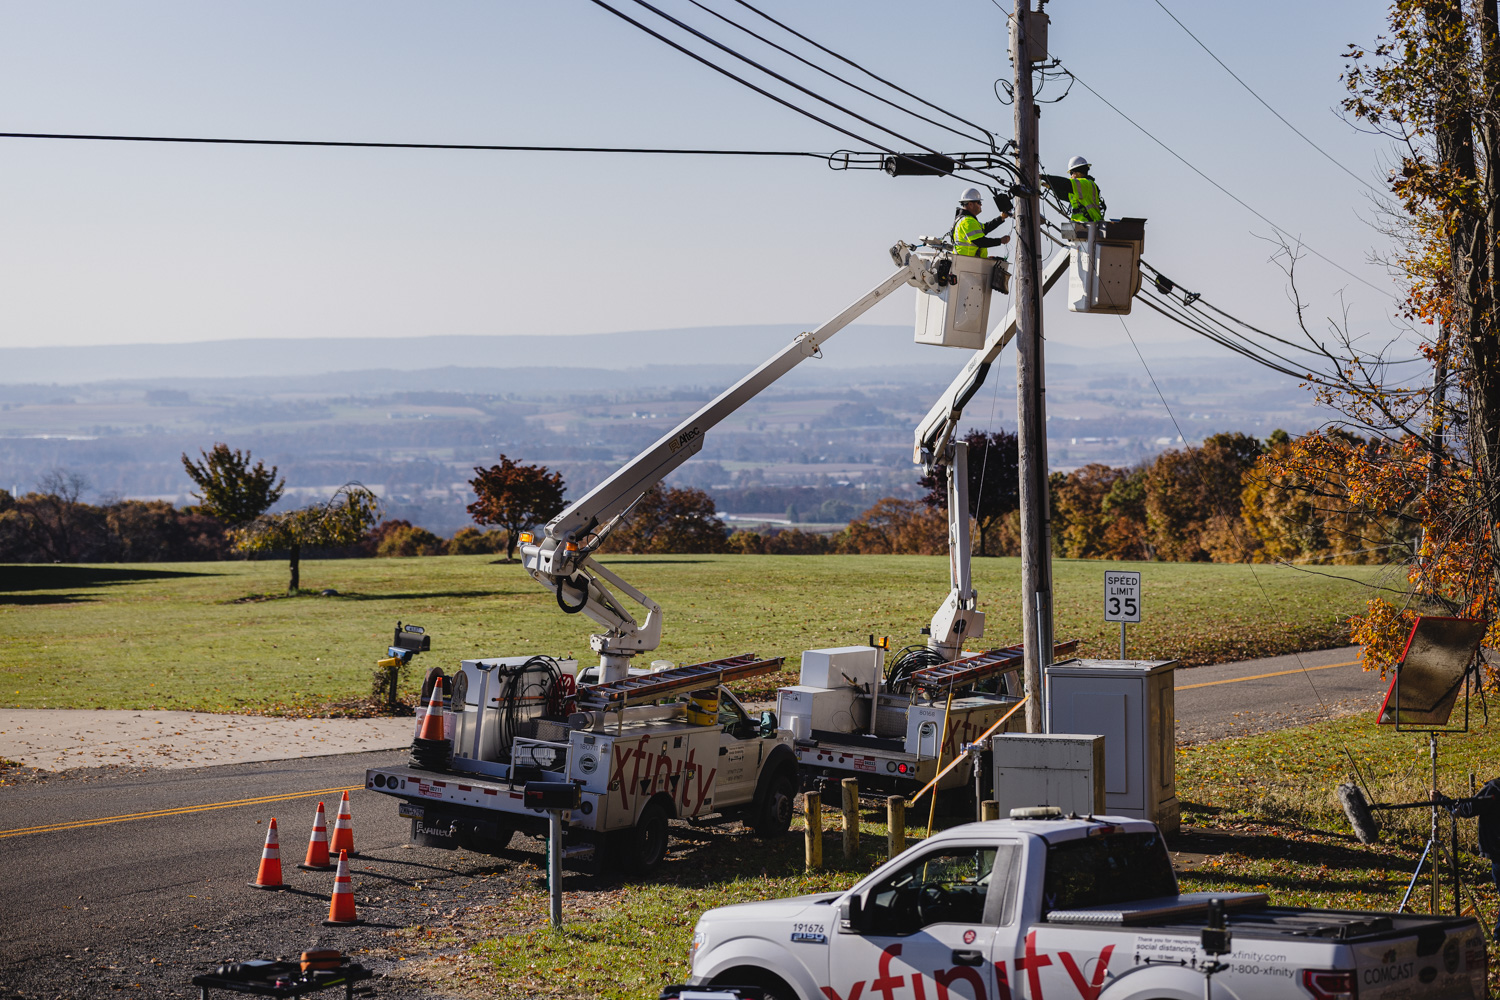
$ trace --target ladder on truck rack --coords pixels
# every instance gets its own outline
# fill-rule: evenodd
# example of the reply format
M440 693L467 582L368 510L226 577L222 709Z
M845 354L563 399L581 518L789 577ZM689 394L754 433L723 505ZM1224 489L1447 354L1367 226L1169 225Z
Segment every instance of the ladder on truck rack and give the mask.
M1023 665L1024 645L1009 646L917 670L909 676L913 686L929 690L955 688L969 685L998 674L1018 669ZM1077 639L1054 644L1053 662L1071 656L1079 643Z
M729 681L773 672L780 669L785 657L758 659L754 653L680 667L591 686L580 690L575 703L584 711L610 710L657 700L674 691L710 684L715 685Z

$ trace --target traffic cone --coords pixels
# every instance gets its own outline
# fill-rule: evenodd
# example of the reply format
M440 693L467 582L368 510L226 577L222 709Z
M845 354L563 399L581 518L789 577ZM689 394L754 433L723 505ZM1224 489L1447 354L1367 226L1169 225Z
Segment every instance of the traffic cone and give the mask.
M342 796L334 830L328 848L329 853L347 852L351 856L356 855L352 832L352 818L348 793L346 790Z
M276 820L273 816L270 821L256 881L247 884L253 887L269 890L278 890L286 887L283 881L279 850L278 830Z
M420 740L441 741L445 739L441 683L435 683L433 689L428 708L419 735Z
M348 853L341 850L338 864L328 919L324 921L324 926L348 926L364 923L357 917L348 865Z
M297 867L308 870L327 870L334 867L330 860L329 846L324 807L324 803L319 801L305 860Z

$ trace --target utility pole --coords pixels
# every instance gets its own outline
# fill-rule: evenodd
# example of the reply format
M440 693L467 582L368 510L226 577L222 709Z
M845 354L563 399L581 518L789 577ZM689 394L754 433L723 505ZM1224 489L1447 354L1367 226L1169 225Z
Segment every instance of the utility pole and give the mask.
M1017 277L1018 412L1019 466L1022 562L1022 608L1027 732L1044 732L1043 671L1052 656L1052 598L1048 480L1040 267L1041 263L1038 146L1038 115L1032 87L1032 40L1027 35L1045 18L1040 9L1032 13L1032 0L1017 0L1010 24L1010 51L1014 69L1015 132L1021 189L1016 199Z

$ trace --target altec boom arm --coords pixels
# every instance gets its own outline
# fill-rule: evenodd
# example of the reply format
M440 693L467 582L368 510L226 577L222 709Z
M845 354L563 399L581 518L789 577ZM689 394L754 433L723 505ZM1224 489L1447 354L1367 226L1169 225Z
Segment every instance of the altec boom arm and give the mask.
M591 647L600 654L606 682L624 677L630 656L652 649L661 641L661 607L590 558L614 526L644 494L701 449L706 433L805 359L818 356L822 345L832 336L917 275L915 269L906 264L813 332L800 334L789 345L667 433L652 446L564 510L545 527L543 537L521 545L523 564L532 577L555 593L564 611L581 611L607 630L591 637ZM647 611L645 623L639 622L605 585L606 580Z
M991 365L1014 337L1017 325L1016 309L1013 305L1002 322L990 332L983 347L975 353L918 425L915 434L913 461L928 471L943 460L965 406L983 384ZM1052 288L1068 271L1071 249L1065 248L1058 252L1043 266L1042 295Z

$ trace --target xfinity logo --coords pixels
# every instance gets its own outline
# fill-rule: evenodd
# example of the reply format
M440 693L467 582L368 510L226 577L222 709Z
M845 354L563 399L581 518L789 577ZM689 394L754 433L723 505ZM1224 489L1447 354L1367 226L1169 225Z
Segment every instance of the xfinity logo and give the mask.
M701 436L701 432L699 428L695 426L684 431L668 441L669 452L675 453Z

